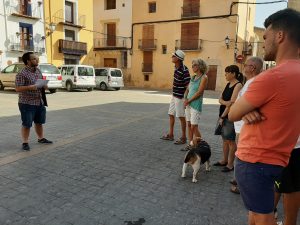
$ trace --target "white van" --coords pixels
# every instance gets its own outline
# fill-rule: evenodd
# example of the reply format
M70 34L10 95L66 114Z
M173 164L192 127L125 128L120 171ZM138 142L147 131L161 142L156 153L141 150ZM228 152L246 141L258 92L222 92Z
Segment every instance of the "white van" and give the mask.
M87 89L88 91L92 91L95 86L96 88L95 77L95 72L93 66L83 65L62 65L62 66L58 68L60 69L62 77L62 82L63 88L67 88L67 91L71 91L74 89Z
M113 88L116 90L120 90L121 87L124 87L123 76L122 70L117 68L109 68L103 67L105 68L95 68L96 82L96 87L102 90L106 90L109 88Z

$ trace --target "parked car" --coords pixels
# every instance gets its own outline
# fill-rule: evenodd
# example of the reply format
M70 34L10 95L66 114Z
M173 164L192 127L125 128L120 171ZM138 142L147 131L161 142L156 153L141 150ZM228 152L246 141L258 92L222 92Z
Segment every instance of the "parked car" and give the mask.
M106 67L102 68L95 68L96 82L96 87L102 90L106 90L109 88L113 88L116 90L120 90L121 87L124 87L123 74L121 69L115 68L111 68Z
M62 65L62 66L58 68L60 69L62 76L62 80L63 88L67 88L67 91L71 91L74 89L87 89L88 91L92 91L95 86L96 88L95 77L95 71L93 66L83 65Z
M57 67L51 64L41 63L38 67L41 71L43 79L48 80L49 80L48 84L48 88L51 93L56 93L57 89L62 87L62 77ZM25 66L24 64L20 63L15 63L13 64L8 66L0 72L0 90L4 90L5 87L10 87L15 88L15 78L17 73L22 70Z

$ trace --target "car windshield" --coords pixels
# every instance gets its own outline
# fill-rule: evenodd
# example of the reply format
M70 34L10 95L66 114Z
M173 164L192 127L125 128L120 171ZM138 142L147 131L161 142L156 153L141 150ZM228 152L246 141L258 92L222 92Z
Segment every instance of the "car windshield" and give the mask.
M81 76L92 76L94 75L94 71L93 68L89 67L78 67L78 75Z
M60 74L59 70L57 69L58 68L52 65L39 65L39 67L42 73L51 74Z
M122 74L120 70L112 70L111 72L111 76L114 77L122 77Z

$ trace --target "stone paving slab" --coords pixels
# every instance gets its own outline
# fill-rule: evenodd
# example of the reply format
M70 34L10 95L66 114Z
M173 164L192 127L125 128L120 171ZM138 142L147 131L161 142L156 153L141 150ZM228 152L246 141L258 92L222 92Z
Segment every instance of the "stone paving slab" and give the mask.
M169 142L158 139L168 126L168 118L166 114L168 109L168 104L154 104L118 102L48 112L48 122L46 126L47 137L55 141L53 146L47 146L45 151L41 145L32 143L36 140L32 134L31 143L33 155L25 154L18 160L0 165L0 224L61 225L73 224L92 225L207 225L234 225L247 224L246 212L242 204L240 197L229 192L230 185L229 181L232 177L232 173L228 174L221 173L219 168L212 167L212 172L205 172L203 167L199 173L199 181L195 184L191 182L192 170L188 168L188 176L185 180L180 177L184 153L178 150L182 147ZM1 130L0 143L1 161L7 157L19 153L18 134L18 115L9 117L0 118L0 122L6 131ZM219 137L212 135L217 114L218 106L205 104L201 125L201 132L213 149L212 162L221 157L221 141ZM175 131L179 131L179 125L177 120Z

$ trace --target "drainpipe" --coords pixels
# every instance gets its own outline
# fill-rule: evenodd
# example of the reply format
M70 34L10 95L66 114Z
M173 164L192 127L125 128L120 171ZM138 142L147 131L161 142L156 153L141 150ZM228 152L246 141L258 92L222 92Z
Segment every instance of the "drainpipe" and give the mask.
M52 60L53 54L53 46L52 33L50 36L50 61L52 65L53 62L53 58ZM49 20L50 24L52 23L52 19L51 4L51 0L48 0L49 8Z

